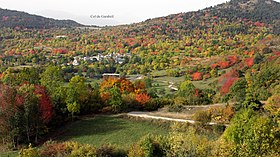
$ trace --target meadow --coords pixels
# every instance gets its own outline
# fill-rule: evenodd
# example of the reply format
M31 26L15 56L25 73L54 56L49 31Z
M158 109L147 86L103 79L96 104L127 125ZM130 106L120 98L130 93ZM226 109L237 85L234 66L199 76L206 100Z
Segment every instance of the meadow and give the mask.
M86 144L90 144L97 147L107 144L111 144L117 146L115 147L120 147L128 149L132 144L140 140L140 138L148 134L159 135L164 135L168 134L168 129L160 126L158 126L146 121L136 121L114 116L97 116L93 118L82 119L84 120L77 121L63 128L63 133L56 140L63 141L76 141L80 143Z

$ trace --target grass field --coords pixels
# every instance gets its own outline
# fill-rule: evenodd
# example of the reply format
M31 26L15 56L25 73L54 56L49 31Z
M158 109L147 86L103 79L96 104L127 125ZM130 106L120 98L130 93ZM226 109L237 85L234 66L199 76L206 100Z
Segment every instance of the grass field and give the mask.
M0 153L0 157L17 157L18 155L18 151L14 151L4 152L1 150ZM1 144L0 147L2 147Z
M76 141L81 143L90 144L94 146L99 146L105 144L112 144L126 149L130 147L133 143L137 142L140 138L148 134L163 135L168 134L168 129L155 125L149 122L138 121L134 121L127 119L117 117L109 116L96 116L98 117L86 119L79 121L73 123L64 128L63 134L59 136L57 140L62 141L68 141L66 140Z

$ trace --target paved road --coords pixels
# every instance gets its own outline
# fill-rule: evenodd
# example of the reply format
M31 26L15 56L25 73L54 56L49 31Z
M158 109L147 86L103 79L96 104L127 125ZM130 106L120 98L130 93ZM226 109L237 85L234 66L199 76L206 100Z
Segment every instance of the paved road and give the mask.
M150 112L130 112L126 114L129 116L136 117L146 118L153 119L165 120L169 121L184 122L189 122L189 123L193 124L196 122L193 120L182 119L170 118L158 116L152 116L147 114ZM214 125L218 123L216 123L210 122L209 125Z

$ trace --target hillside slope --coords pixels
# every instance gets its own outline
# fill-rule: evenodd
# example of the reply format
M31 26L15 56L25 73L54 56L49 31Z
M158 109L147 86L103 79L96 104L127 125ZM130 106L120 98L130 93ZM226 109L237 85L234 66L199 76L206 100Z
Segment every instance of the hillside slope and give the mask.
M238 19L239 18L248 19L255 22L262 22L267 24L271 24L274 28L274 33L275 33L279 34L280 32L279 26L280 22L280 3L277 2L272 0L231 0L230 2L224 3L212 8L210 8L204 9L211 12L211 14L234 21Z
M33 15L23 12L13 10L3 9L0 8L0 28L6 27L13 28L17 27L26 28L35 28L39 29L43 28L64 27L75 27L82 26L82 25L72 20L57 20L50 18L46 18L41 16Z

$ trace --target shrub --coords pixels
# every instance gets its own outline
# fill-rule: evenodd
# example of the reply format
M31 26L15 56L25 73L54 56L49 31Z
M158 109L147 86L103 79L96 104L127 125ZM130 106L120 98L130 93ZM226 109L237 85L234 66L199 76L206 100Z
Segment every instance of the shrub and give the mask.
M280 118L280 94L275 94L277 95L274 95L268 99L268 103L264 105L265 110L266 110L273 116L271 117Z
M97 157L125 157L127 153L128 152L123 151L125 150L117 149L115 146L106 144L107 145L103 145L99 147L96 151Z
M40 156L44 157L55 156L62 156L66 154L67 154L66 149L66 144L64 143L57 143L50 141L49 141L45 143L42 147L40 151Z
M80 144L76 142L68 142L58 143L54 142L50 141L52 142L46 142L42 147L39 152L40 156L44 157L57 156L74 156L72 157L78 156L82 156L95 157L96 155L96 149L93 147L89 145Z
M133 93L129 93L131 94L122 94L122 98L123 104L129 108L136 109L140 108L138 107L138 103L135 99L135 94Z
M162 104L162 102L160 98L153 98L155 99L151 99L144 107L145 110L150 111L154 111L158 109L159 108L164 106L164 104Z
M129 149L128 156L129 157L145 157L144 151L139 144L135 144Z
M276 154L280 154L279 145L280 141L278 137L279 133L275 128L280 127L269 118L265 116L261 116L258 112L256 112L251 109L243 109L236 114L232 120L230 125L225 131L222 137L226 144L233 144L232 148L226 148L232 150L230 149L236 150L232 156L269 156L271 153Z
M135 100L139 103L144 106L145 105L151 100L151 98L148 94L142 93L138 94L136 94Z
M229 123L234 114L234 107L230 105L225 106L227 107L222 106L218 106L212 107L207 111L209 111L211 115L211 119L217 122L224 123Z
M210 112L203 110L199 111L198 111L193 115L193 119L203 126L210 122L211 120L211 116Z
M174 100L174 104L173 104L169 106L168 105L168 110L171 112L180 112L184 109L184 105L186 105L187 101L187 99L183 97L176 97Z
M38 157L39 155L36 149L32 147L32 146L30 143L27 149L21 149L19 153L19 157Z
M128 157L158 157L165 156L160 142L156 141L156 138L150 135L146 135L148 136L143 137L139 142L131 147L128 153Z
M180 157L191 156L195 156L204 157L209 156L210 152L211 154L212 145L210 141L205 137L195 134L195 130L191 129L189 129L187 133L175 133L171 134L168 138L169 143L166 148L166 156L176 156Z
M185 122L187 123L176 122L174 123L170 126L172 132L187 132L189 130L190 124L191 123Z

